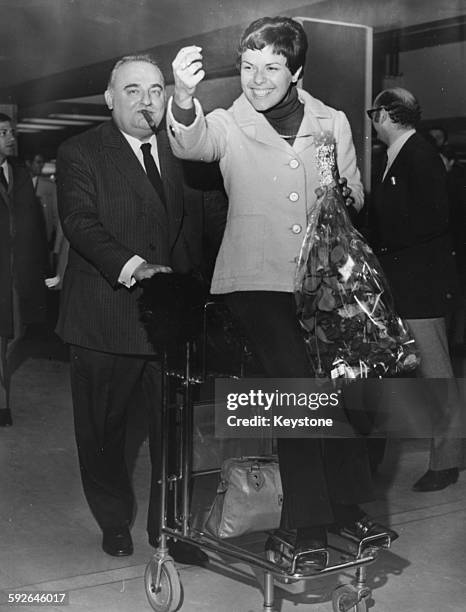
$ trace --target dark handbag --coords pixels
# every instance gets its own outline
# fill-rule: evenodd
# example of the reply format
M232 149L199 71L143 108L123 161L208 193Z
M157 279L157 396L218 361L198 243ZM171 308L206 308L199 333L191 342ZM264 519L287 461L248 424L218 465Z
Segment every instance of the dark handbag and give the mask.
M279 528L283 501L283 495L278 460L274 455L268 457L251 457L229 458L222 465L220 482L218 486L216 495L205 524L206 531L217 538L231 538L254 532L272 530Z

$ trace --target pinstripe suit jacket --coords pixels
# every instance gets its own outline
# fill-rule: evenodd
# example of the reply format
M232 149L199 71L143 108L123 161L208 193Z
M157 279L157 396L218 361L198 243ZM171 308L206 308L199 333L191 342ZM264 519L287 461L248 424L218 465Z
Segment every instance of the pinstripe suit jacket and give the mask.
M59 149L57 163L59 212L64 231L71 244L68 266L65 276L57 331L65 342L101 351L119 354L152 354L155 350L147 341L146 334L140 322L137 301L140 291L136 285L129 290L117 282L123 266L135 253L153 264L171 265L175 271L184 272L199 265L201 257L202 215L202 193L184 188L183 183L183 171L180 162L172 156L164 130L157 135L158 150L167 204L166 210L129 145L112 121L66 141Z

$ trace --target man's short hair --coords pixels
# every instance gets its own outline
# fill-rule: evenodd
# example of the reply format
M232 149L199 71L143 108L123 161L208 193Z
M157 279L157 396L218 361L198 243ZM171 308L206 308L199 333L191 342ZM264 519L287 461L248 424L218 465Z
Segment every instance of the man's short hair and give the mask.
M12 118L6 114L2 112L0 112L0 122L8 122L12 123Z
M127 63L134 62L145 62L151 64L157 68L160 72L162 77L162 81L165 86L164 76L157 62L153 56L149 54L135 54L133 55L128 55L121 58L114 65L109 78L107 86L107 89L112 89L114 82L116 73L121 66Z
M416 127L420 120L421 116L421 109L417 100L413 94L407 90L402 88L392 88L385 90L378 94L374 102L374 107L382 107L386 109L390 117L393 122L405 127Z
M247 49L256 50L261 50L270 44L273 48L275 53L283 55L286 59L287 66L293 75L300 67L304 66L308 43L306 34L301 24L291 18L278 16L280 17L263 17L252 22L242 33L237 51L238 55L237 62L239 64L241 60L241 56Z

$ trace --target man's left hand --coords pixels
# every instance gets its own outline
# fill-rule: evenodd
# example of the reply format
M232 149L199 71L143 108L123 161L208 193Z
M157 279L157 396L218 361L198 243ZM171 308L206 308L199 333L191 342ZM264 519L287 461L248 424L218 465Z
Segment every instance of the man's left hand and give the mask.
M161 265L147 263L143 262L137 267L133 273L134 279L139 282L146 278L150 278L158 273L172 273L173 271L170 267Z

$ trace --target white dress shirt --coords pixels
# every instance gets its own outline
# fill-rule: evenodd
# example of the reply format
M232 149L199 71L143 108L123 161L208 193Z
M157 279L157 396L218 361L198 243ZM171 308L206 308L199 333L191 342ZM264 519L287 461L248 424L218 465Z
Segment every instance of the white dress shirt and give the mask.
M153 133L149 140L142 141L134 137L123 132L121 132L131 147L143 168L145 172L142 150L141 152L141 145L149 142L151 145L151 152L160 173L160 165L159 161L157 143L156 137Z
M10 183L10 181L8 163L7 159L6 158L2 164L0 164L0 165L3 169L5 178L8 184Z

